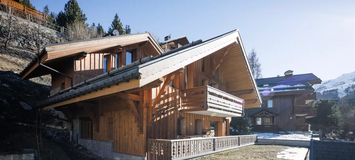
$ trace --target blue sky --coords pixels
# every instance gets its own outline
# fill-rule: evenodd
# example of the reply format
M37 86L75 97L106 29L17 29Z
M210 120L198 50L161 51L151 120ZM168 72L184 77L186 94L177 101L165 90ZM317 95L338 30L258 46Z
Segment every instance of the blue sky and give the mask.
M214 1L210 0L200 1L196 0L192 1L154 1L139 1L77 0L80 6L88 18L87 23L101 23L107 32L116 12L124 25L130 25L133 33L149 31L162 42L164 36L171 34L172 38L187 36L190 41L201 39L205 40L234 29L239 29L242 37L245 48L248 54L253 48L257 52L264 77L272 77L283 74L288 69L294 70L294 74L312 73L324 80L334 79L344 73L355 71L355 1L329 1L325 0L313 1L306 1L302 0L294 1L275 0L271 1L260 0L250 1ZM63 9L67 0L46 1L40 0L30 0L37 9L41 9L48 4L50 10L56 13Z

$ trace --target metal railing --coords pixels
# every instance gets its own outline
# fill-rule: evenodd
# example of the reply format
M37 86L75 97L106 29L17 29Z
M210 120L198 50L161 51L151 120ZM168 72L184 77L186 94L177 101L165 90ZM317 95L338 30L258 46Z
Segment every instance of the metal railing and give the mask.
M174 140L164 139L149 139L148 146L148 160L163 160L182 159L191 158L205 155L242 146L250 145L255 143L257 139L257 135L242 135L240 136L231 136L217 137L207 138L185 139L178 139Z
M181 109L187 111L199 111L208 110L209 108L221 111L232 112L230 113L241 114L243 111L243 106L244 100L228 93L212 87L210 86L199 86L201 87L196 87L188 89L185 89L181 90L182 96L181 94L182 105Z

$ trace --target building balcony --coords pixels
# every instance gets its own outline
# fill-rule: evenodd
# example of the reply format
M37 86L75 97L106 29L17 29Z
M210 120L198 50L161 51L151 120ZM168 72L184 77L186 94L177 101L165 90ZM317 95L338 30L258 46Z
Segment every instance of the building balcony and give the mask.
M186 89L181 90L181 109L183 112L190 113L206 115L221 117L241 117L243 112L243 106L244 100L235 96L210 86L202 86Z
M294 109L294 114L297 116L306 116L306 118L311 118L317 116L317 109L310 106L304 105L297 105L299 106L295 106Z
M242 135L238 136L233 136L215 137L207 138L185 139L176 139L172 140L168 139L149 139L148 144L148 160L164 160L183 159L187 159L201 156L215 153L226 150L240 147L255 144L257 139L257 135Z

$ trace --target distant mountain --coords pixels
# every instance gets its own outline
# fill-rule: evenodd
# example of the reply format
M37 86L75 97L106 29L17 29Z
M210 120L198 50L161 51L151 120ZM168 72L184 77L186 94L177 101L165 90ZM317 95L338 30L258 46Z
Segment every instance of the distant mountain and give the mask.
M317 99L338 99L343 97L349 94L350 93L355 92L355 71L353 72L344 74L335 79L325 81L320 84L317 84L313 86L313 87L317 93Z

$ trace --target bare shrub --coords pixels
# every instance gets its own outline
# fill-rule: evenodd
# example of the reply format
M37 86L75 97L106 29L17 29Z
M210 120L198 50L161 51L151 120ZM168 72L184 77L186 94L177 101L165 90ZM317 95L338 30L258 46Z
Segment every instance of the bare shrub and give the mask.
M67 26L68 30L68 31L67 35L66 35L69 40L76 40L89 39L90 37L90 31L87 25L82 23L83 22L76 22L72 24Z

